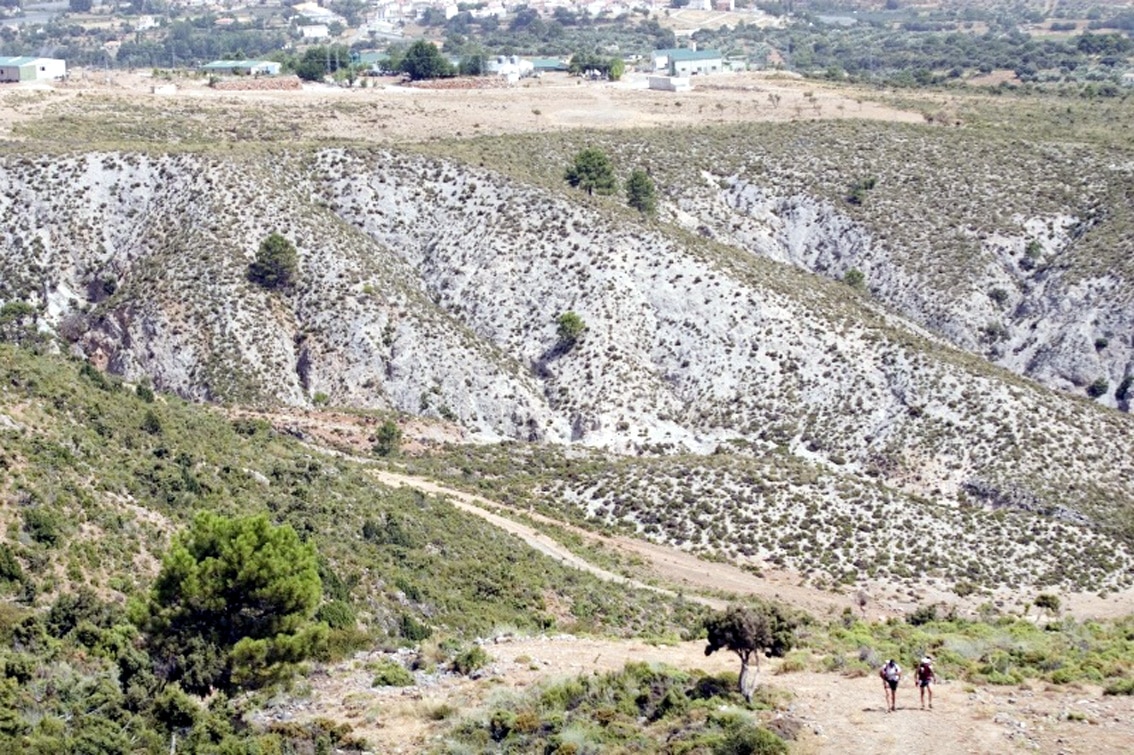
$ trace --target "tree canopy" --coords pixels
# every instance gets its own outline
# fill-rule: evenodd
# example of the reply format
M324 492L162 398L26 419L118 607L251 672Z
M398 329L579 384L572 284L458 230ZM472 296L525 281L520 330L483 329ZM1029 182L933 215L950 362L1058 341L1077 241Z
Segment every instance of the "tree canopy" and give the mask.
M273 526L264 515L232 519L206 512L197 515L189 529L174 537L139 623L147 633L153 655L168 680L179 680L186 691L203 694L213 687L254 686L274 678L289 665L312 655L324 638L325 628L311 621L323 593L313 547L302 543L290 525Z
M451 77L455 75L455 69L441 53L436 46L426 40L418 40L409 47L402 59L400 65L400 70L409 76L411 80L418 80Z
M562 347L566 350L571 348L581 337L586 330L586 325L580 316L576 313L572 311L566 311L557 318L557 331Z
M615 177L612 164L605 152L595 147L586 147L576 154L572 162L567 168L564 175L566 181L572 186L586 190L590 194L613 194L617 189L617 181Z
M706 656L724 648L736 653L741 661L741 671L739 679L739 690L750 701L752 686L749 682L749 665L755 657L757 664L761 653L770 656L782 656L793 646L795 622L774 605L763 604L753 607L732 605L724 612L711 615L705 621L708 642L705 652Z
M653 215L657 208L657 197L654 182L644 170L634 169L626 183L627 202L632 207L638 210L644 215Z
M254 262L250 265L248 274L250 280L268 289L281 289L289 287L298 273L298 256L295 246L281 234L274 232L261 242Z

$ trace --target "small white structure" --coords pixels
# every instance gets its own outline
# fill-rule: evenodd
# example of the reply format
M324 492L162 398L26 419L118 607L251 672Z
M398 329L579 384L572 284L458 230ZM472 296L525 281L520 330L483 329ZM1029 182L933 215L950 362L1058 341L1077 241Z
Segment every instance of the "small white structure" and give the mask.
M486 67L488 72L502 76L513 82L519 79L533 75L534 67L532 61L524 59L514 56L498 56L488 61Z
M306 40L313 39L322 39L330 36L329 26L323 24L313 24L309 25L298 26L302 38Z
M691 81L688 77L664 76L656 76L652 75L648 77L649 85L649 89L653 90L677 92L680 91L688 91L692 88Z
M330 24L336 22L346 25L346 19L333 11L322 7L317 2L304 2L291 7L301 17L309 22L319 24Z
M66 78L66 64L64 60L48 58L16 57L0 57L0 82L15 82L49 80L60 80Z
M281 63L273 61L253 60L219 60L207 64L201 67L205 73L238 75L269 76L279 75L281 68Z

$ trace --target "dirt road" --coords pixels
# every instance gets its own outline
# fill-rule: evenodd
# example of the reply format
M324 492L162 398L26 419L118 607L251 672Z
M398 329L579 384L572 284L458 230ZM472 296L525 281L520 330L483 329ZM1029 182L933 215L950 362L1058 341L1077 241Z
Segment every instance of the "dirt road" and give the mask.
M1039 683L1007 687L978 687L946 679L936 687L933 710L921 710L913 683L904 682L897 692L897 712L885 712L881 682L874 676L851 678L832 673L798 672L778 675L779 662L766 661L758 681L777 692L769 697L784 701L775 710L761 714L765 722L786 717L799 725L799 734L790 749L802 755L886 755L930 750L944 755L1025 752L1101 755L1129 753L1134 742L1134 697L1104 697L1096 687L1047 687ZM659 647L634 641L560 637L506 638L484 645L492 660L484 677L474 680L454 675L418 675L418 685L404 688L373 688L367 664L385 655L363 654L311 677L311 695L301 700L281 701L267 712L265 718L309 720L320 717L347 722L379 753L419 753L441 736L451 722L434 720L441 705L455 708L461 717L473 716L491 706L493 700L520 693L542 683L595 672L615 670L632 661L664 664L714 673L738 670L736 656L722 651L706 658L700 641Z

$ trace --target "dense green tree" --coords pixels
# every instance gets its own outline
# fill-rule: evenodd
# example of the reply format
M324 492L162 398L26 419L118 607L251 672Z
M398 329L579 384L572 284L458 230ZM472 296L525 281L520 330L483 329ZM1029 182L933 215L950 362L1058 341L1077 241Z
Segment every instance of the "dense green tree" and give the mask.
M385 457L397 455L399 450L402 437L402 431L394 421L390 420L386 420L378 429L375 435L375 440L373 446L373 451L376 455Z
M186 691L200 695L213 687L224 689L242 686L257 686L278 677L292 665L314 654L325 639L326 628L311 621L322 595L314 548L301 542L290 525L275 526L263 515L232 519L205 512L196 517L189 529L174 538L147 602L135 618L146 633L155 663L168 681L179 680Z
M758 668L759 655L782 656L793 646L795 623L776 606L769 604L764 604L753 607L732 605L724 612L711 615L705 621L708 643L704 654L709 655L718 650L726 649L736 653L741 661L741 670L739 678L739 690L750 702L752 691L750 665L754 659Z
M255 261L250 265L248 273L250 280L268 289L280 289L289 288L298 273L298 256L295 246L279 233L273 232L261 242Z
M617 183L612 164L606 153L596 147L587 147L576 154L572 162L566 170L564 176L566 181L572 186L586 190L590 194L613 194L617 189Z
M409 47L401 61L399 70L408 75L411 80L418 80L450 77L456 74L453 66L448 62L434 44L424 40L418 40Z
M632 207L638 210L644 215L653 215L657 208L657 200L656 189L653 181L645 171L640 169L634 169L626 183L627 202Z

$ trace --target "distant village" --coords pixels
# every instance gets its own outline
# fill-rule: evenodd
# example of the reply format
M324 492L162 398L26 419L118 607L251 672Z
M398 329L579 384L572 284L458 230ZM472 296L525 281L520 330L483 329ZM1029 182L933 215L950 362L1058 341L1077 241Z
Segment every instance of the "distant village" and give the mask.
M351 14L356 26L346 16L312 1L291 5L275 0L264 0L260 5L243 7L203 0L171 0L170 6L180 18L210 16L217 27L252 24L264 17L264 9L279 8L287 13L271 18L270 23L287 28L296 45L342 44L352 47L352 65L367 74L389 73L384 67L388 57L378 49L422 36L424 18L449 20L464 12L477 19L492 17L504 20L521 11L534 12L550 20L565 11L579 17L612 20L633 15L642 18L672 11L667 0L596 0L589 2L561 0L461 3L418 0L373 0ZM631 61L638 70L679 81L651 83L661 89L688 88L688 76L723 72L731 67L718 50L699 50L690 42L676 48L657 50L649 57L637 56ZM63 59L22 56L0 57L0 83L60 79L67 77L67 63ZM484 72L513 80L567 69L569 59L489 55ZM122 15L129 3L94 5L81 16L69 15L68 20L111 17L120 20L126 33L135 38L168 25L171 16L145 13ZM194 64L197 71L214 76L278 76L282 65L275 60L249 59L217 59ZM734 11L732 0L690 0L686 9ZM111 39L102 44L111 59L122 41ZM751 10L751 16L765 16L761 11Z

